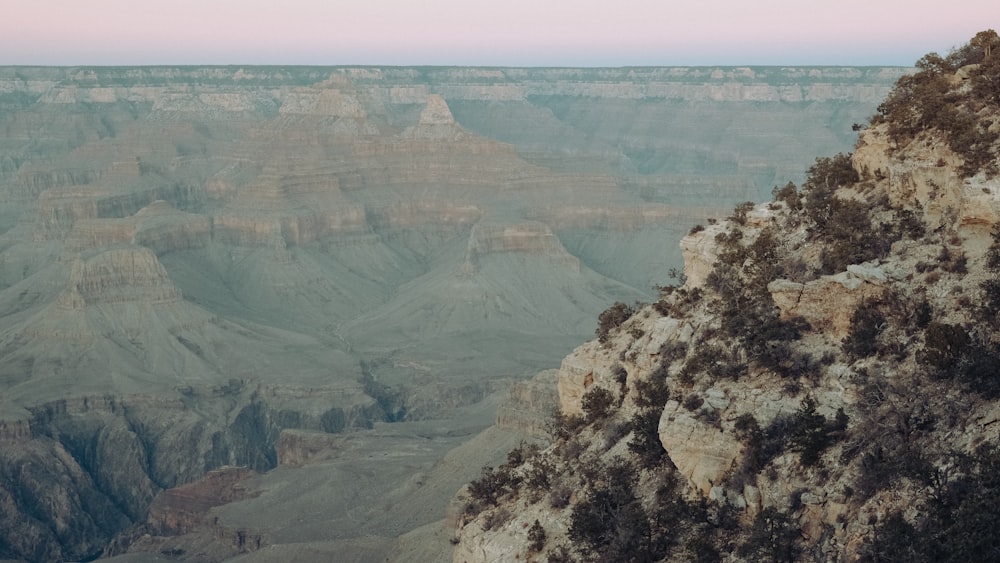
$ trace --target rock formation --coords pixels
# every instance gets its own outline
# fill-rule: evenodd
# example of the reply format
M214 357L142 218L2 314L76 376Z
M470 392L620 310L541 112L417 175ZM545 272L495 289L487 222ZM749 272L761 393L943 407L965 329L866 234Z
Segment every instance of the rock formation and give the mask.
M557 385L562 414L553 421L554 442L546 448L512 451L505 465L487 468L458 495L466 505L458 524L454 561L528 560L641 561L864 561L992 558L993 541L986 531L1000 523L996 506L981 500L996 493L998 382L998 316L1000 137L994 125L1000 113L995 87L1000 71L997 57L975 41L944 58L928 54L919 73L902 79L859 138L856 153L816 159L803 185L776 190L771 204L738 206L727 219L693 231L682 240L686 283L662 288L658 302L634 309L617 304L601 315L599 338L577 348L561 362ZM1000 43L994 31L981 34L992 46Z

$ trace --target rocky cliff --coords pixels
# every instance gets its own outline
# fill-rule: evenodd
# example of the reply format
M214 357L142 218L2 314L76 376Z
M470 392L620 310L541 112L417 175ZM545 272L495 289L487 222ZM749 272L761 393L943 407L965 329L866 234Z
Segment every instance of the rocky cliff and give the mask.
M945 58L932 53L919 61L919 73L902 78L857 141L857 152L815 159L803 184L776 189L772 203L740 205L722 222L693 230L683 240L686 282L662 288L658 302L635 309L620 303L601 314L597 340L581 345L563 360L557 383L561 415L554 418L554 442L546 448L512 452L506 464L486 469L464 489L454 561L493 561L501 557L540 561L879 561L978 560L995 558L991 531L1000 517L990 498L997 493L998 331L997 277L1000 270L1000 230L995 219L1000 208L1000 99L995 88L1000 71L997 33L988 30Z
M551 368L594 329L594 317L611 302L649 299L681 255L661 242L801 174L815 153L849 149L851 123L865 119L905 69L796 68L632 69L313 68L8 68L0 69L0 405L2 524L0 558L72 560L147 548L181 558L193 543L161 539L161 527L187 537L186 526L205 525L217 559L259 540L278 550L316 540L370 554L386 554L397 536L430 523L428 505L442 506L465 475L443 453L492 421L458 422L455 417L537 370ZM369 490L414 503L394 519L374 509L353 520L341 514L358 500L344 493L344 481L323 482L324 467L355 475L354 461L330 455L330 439L346 435L394 460L418 443L422 470L440 466L432 486L385 487L410 466L371 480ZM294 468L324 484L315 508L330 527L296 525L294 507L272 496L196 499L183 487L228 464L260 471ZM504 407L497 443L509 449L523 434L540 436L551 393L523 381L514 390L520 399ZM224 501L281 507L273 521L245 521ZM253 477L278 491L296 478L281 470ZM503 456L497 445L481 456L462 454L473 469ZM384 425L418 424L411 435L378 430Z

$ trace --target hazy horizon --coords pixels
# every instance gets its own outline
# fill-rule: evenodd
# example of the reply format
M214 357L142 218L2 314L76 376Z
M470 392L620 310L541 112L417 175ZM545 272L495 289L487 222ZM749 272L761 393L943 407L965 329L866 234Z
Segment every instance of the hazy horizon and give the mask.
M742 66L909 66L930 50L942 53L961 45L979 31L998 25L981 17L994 7L986 0L956 0L943 9L940 2L885 0L875 5L863 0L820 1L770 0L750 4L727 0L672 5L646 0L622 0L614 5L593 0L581 0L571 6L542 0L509 0L503 3L442 0L414 3L401 0L373 0L364 4L307 0L265 1L197 0L152 1L100 0L84 3L73 0L45 0L7 7L0 29L0 66L464 66L523 67Z

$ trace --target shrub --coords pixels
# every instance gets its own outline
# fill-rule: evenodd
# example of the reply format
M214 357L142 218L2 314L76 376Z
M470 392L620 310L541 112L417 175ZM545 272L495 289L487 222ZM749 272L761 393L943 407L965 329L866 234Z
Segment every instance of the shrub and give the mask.
M582 408L585 414L585 420L587 424L591 424L597 421L607 418L613 408L617 403L615 396L612 392L602 387L594 386L582 397Z
M698 420L715 427L721 430L721 417L718 410L707 406L708 407L702 408L695 413Z
M774 418L766 429L762 430L756 418L751 413L745 413L736 419L734 426L736 436L745 445L744 456L738 473L743 476L757 475L768 463L787 449L800 453L800 462L808 466L815 465L823 451L836 439L842 437L848 422L847 415L840 409L833 421L829 421L822 415L816 412L817 403L810 397L806 397L802 402L798 411L790 415L780 415Z
M980 66L971 73L971 92L973 96L995 106L1000 105L1000 57L992 56L983 61ZM992 48L994 52L1000 51L1000 46L997 45L997 37L996 32L989 31L980 33L987 33L992 32L992 39L983 41L984 45L992 42Z
M876 353L879 349L878 338L886 326L886 319L883 313L876 307L878 301L864 300L856 309L852 315L849 335L842 342L842 351L853 359L866 358Z
M536 553L541 551L544 547L546 542L547 536L543 526L540 524L539 520L536 519L531 527L529 528L527 536L529 543L529 550Z
M515 489L520 483L520 478L513 472L511 467L503 465L496 469L489 466L483 468L480 478L469 483L469 493L472 499L478 503L480 507L484 505L497 506L500 498ZM478 512L473 507L466 512Z
M770 506L764 508L755 518L751 528L749 536L738 548L737 554L746 561L771 562L791 562L796 560L798 553L796 542L798 531L792 524L789 516Z
M754 209L755 205L753 201L747 201L737 205L734 209L734 213L729 218L734 222L742 226L746 225L747 214Z
M986 51L993 48L997 34L990 29L979 34L969 43L943 58L933 52L917 61L918 72L900 78L884 103L879 106L877 120L888 123L890 136L903 145L923 130L935 129L943 133L951 149L963 157L962 175L968 177L983 169L989 174L995 174L997 169L992 146L999 134L989 130L989 123L983 123L976 114L981 104L997 104L1000 81L1000 64L995 57L985 57ZM970 73L971 86L967 91L953 90L948 75L960 67L973 63L981 65Z
M933 317L933 308L925 296L915 304L914 315L914 323L916 327L922 329L928 327Z
M772 460L783 452L788 444L793 424L792 417L788 415L780 415L774 418L765 430L761 430L759 424L752 414L743 414L736 421L736 434L745 445L744 456L740 473L746 476L756 475Z
M568 439L557 444L555 451L563 460L570 461L576 461L582 453L586 451L588 445L578 438Z
M631 421L633 436L627 446L630 451L637 456L640 466L644 468L649 469L659 466L668 458L659 437L659 422L662 411L662 406L657 408L645 408L634 414Z
M639 379L635 381L635 403L638 407L643 408L651 407L656 408L662 408L666 403L670 395L670 390L667 381L667 372L662 364L649 375L647 379Z
M507 453L507 461L504 465L509 468L513 469L522 466L528 459L537 455L539 450L537 445L531 444L527 444L522 440L519 445Z
M654 309L662 315L677 318L684 318L693 306L701 300L703 293L701 288L696 287L689 290L682 288L677 288L664 297L670 297L670 299L662 298L653 305Z
M699 535L692 538L684 545L684 549L688 557L688 561L695 563L716 563L722 561L722 555L710 539Z
M635 309L627 304L620 302L616 302L609 308L600 314L598 320L598 327L595 332L598 339L601 343L605 343L609 340L611 331L620 327L626 321L634 315Z
M687 411L694 412L701 407L704 402L704 400L701 396L696 393L691 393L686 397L682 403L682 405Z
M831 431L841 425L846 427L846 420L837 422L836 426L828 424L824 416L816 412L816 401L810 397L806 397L801 404L793 419L793 430L790 436L790 443L792 450L800 453L800 462L807 466L815 465L819 460L821 454L831 442Z
M1000 49L1000 38L995 31L990 29L979 32L966 44L950 53L947 59L948 64L954 68L972 64L979 64L989 60L994 60L993 57L987 57L987 52L991 55Z
M941 251L938 257L938 261L942 269L947 272L964 274L967 273L967 259L964 251L954 251L943 245Z
M745 413L736 418L734 425L734 430L737 437L742 442L748 447L755 447L759 446L763 435L758 422L754 416L750 413Z
M976 339L969 347L957 366L957 374L964 385L984 398L990 400L1000 398L1000 348L996 343Z
M943 370L957 364L960 358L965 354L970 343L970 339L966 330L961 326L937 322L930 322L924 332L925 345L917 354L917 360L938 370Z
M557 439L565 441L575 436L578 432L586 423L583 417L576 415L565 415L560 412L556 412L551 419L550 428L550 434Z
M563 483L558 483L549 491L549 504L552 509L561 509L568 506L573 495L573 491L570 487Z
M987 251L986 258L986 268L992 272L1000 272L1000 225L995 225L991 234L992 240L991 245Z
M614 376L614 381L618 384L619 390L619 398L616 404L620 405L623 400L627 392L628 372L621 364L616 363L611 368L612 375Z
M637 475L634 468L627 462L619 458L610 465L600 470L589 494L573 508L568 536L575 542L595 552L599 556L628 554L629 560L656 560L649 556L650 545L648 539L651 533L649 519L634 491Z
M898 226L901 235L911 240L917 240L925 236L926 232L926 223L919 217L917 213L910 209L904 209L896 212Z
M849 265L868 261L886 256L890 250L892 242L898 238L899 233L878 228L873 224L869 215L870 206L862 202L832 197L827 209L827 216L822 226L817 225L816 234L817 238L824 243L821 255L821 272L827 274L843 271Z
M878 491L890 486L902 477L909 478L923 484L928 482L934 473L933 467L921 451L906 444L891 444L886 446L876 445L863 455L860 464L861 472L855 485L861 498L866 499L871 497Z
M985 337L967 332L962 326L931 322L925 331L925 345L917 354L917 361L932 368L931 375L941 379L956 379L969 389L988 399L1000 398L1000 346Z
M916 63L920 69L917 73L901 77L886 100L877 107L879 120L889 123L889 134L898 141L905 141L920 131L932 126L935 114L941 112L945 106L944 97L948 90L946 74L954 70L952 66L932 52Z
M546 456L536 456L527 467L524 473L524 482L527 488L534 492L539 492L549 490L552 484L551 478L555 470L555 466Z
M619 442L632 431L631 420L628 421L610 422L603 427L602 432L604 440L604 451L610 450L613 446Z
M1000 276L994 276L983 281L980 285L980 306L977 312L978 316L991 324L996 325L1000 318Z
M964 472L950 480L939 477L931 497L913 523L907 522L898 512L894 513L875 528L864 551L863 561L943 561L952 562L997 560L998 547L995 531L1000 524L1000 453L994 444L982 447L960 464Z
M835 199L834 194L837 188L854 184L859 180L859 176L852 166L850 154L839 153L833 157L822 157L816 158L815 163L807 170L808 176L803 186L804 197L803 210L818 230L823 231L832 213L832 205Z
M758 359L761 366L771 370L785 378L794 379L801 377L813 378L820 372L819 364L808 351L797 350L786 342L776 342L766 348Z
M577 559L572 556L566 546L561 545L551 550L546 553L546 558L548 563L576 563Z
M772 196L775 201L784 202L791 211L799 211L802 207L801 197L794 183L788 182L784 187L780 188L776 185L772 191Z
M863 550L862 561L874 563L906 561L916 562L923 559L917 555L915 548L917 541L916 529L904 519L899 511L895 511L874 529L871 539Z
M719 316L723 333L737 342L738 346L730 351L726 362L711 361L706 365L715 365L726 370L714 374L719 377L737 378L746 370L746 360L758 359L773 341L792 340L800 337L796 327L779 318L778 310L767 288L768 284L782 274L779 243L777 235L773 229L763 229L750 244L742 244L742 231L735 230L719 237L721 251L715 266L705 282L719 297L712 303L712 310Z
M668 366L675 361L684 358L686 355L688 347L687 343L679 340L672 340L663 343L658 351L661 361L661 367Z

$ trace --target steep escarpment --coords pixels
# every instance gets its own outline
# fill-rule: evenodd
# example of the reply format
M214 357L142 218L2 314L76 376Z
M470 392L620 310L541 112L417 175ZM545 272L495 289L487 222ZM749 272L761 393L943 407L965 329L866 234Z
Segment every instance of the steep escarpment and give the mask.
M620 302L600 315L596 340L580 346L563 360L557 385L561 406L551 447L513 450L506 463L488 468L459 495L466 508L459 525L454 561L491 561L503 556L542 561L873 561L986 560L996 558L992 530L1000 520L992 498L997 494L998 332L997 277L1000 270L1000 228L996 224L1000 138L996 126L1000 111L995 85L1000 72L1000 37L988 30L945 58L932 54L918 61L918 72L901 80L858 139L856 153L816 159L803 184L777 187L771 203L738 205L727 219L693 229L683 240L686 280L680 286L664 286L656 303L635 308Z

